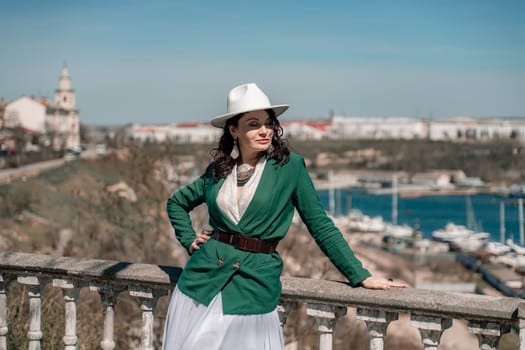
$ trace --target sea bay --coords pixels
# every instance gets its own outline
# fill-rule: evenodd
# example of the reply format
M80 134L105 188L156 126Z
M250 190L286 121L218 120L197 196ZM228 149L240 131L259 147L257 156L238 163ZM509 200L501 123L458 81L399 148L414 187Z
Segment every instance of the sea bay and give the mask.
M505 239L512 238L516 243L520 243L519 230L519 218L517 201L511 201L500 196L488 194L477 194L468 196L462 195L432 196L425 196L413 198L397 198L398 224L406 224L419 229L425 238L431 238L432 231L442 228L449 222L467 226L468 222L468 201L470 200L472 210L470 217L474 217L480 230L490 233L491 241L501 241L500 228L500 203L504 202L505 222ZM392 195L374 195L358 188L338 189L334 190L335 216L347 215L350 209L359 209L364 214L370 216L381 216L385 221L392 222ZM329 190L319 190L318 192L321 202L325 208L329 211Z

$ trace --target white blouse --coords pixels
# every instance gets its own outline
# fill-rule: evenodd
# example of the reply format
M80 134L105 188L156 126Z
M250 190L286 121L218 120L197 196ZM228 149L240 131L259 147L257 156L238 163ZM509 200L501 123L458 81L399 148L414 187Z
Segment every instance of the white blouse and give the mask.
M217 200L218 205L221 210L233 223L238 224L246 210L254 195L260 180L266 164L266 157L261 157L258 161L255 168L254 173L243 187L238 202L237 199L237 165L234 166L231 173L227 176L218 193Z

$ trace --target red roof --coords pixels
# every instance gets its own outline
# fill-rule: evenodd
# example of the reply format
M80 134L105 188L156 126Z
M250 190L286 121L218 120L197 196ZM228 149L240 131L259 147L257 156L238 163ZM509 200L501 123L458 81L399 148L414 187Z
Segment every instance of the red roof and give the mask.
M194 122L181 122L176 124L176 127L181 128L194 128L199 126L203 124L204 123Z
M139 127L134 130L138 131L149 132L155 131L155 128L154 127L146 126L141 126L143 127Z
M329 129L331 127L332 123L331 121L316 121L304 120L300 120L298 121L283 121L280 123L284 126L292 124L299 124L308 126L321 131L325 131Z

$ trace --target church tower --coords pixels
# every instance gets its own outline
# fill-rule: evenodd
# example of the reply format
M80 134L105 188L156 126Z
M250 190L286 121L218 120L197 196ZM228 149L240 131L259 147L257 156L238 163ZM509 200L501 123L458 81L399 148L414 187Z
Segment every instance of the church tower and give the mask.
M55 103L51 105L46 105L46 129L51 138L51 142L55 150L64 150L73 149L80 145L80 122L76 105L76 99L75 92L71 86L71 80L67 66L64 64L59 79L59 85L55 92Z
M76 104L75 97L75 93L71 86L71 80L68 69L66 65L64 65L59 80L59 88L55 92L55 102L57 107L65 109L70 111L75 110Z

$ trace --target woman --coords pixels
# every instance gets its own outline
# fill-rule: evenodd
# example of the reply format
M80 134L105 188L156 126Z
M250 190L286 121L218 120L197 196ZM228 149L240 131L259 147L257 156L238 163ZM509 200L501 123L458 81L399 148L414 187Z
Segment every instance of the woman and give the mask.
M192 183L176 192L168 201L167 210L177 238L191 256L185 267L172 296L165 325L164 349L284 349L284 343L276 308L281 291L280 276L283 265L281 257L275 250L277 244L286 234L291 224L295 207L318 245L353 286L377 289L407 286L387 279L372 277L356 257L321 205L301 155L290 152L282 137L282 129L277 118L289 105L272 105L266 95L254 84L243 84L232 89L228 96L228 113L215 118L210 122L213 126L222 128L224 132L214 153L214 160L203 175ZM213 230L196 236L188 213L203 202L207 204L210 218L209 223Z

